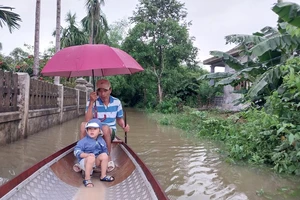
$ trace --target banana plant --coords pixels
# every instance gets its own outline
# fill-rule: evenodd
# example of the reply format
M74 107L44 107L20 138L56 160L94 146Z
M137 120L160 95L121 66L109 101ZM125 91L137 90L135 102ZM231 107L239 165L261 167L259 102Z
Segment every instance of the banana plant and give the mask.
M246 62L241 62L236 58L226 53L217 51L211 52L211 55L222 59L226 65L235 70L233 73L216 73L202 76L201 79L213 79L217 80L215 86L224 85L230 85L235 86L244 80L252 82L252 86L244 97L244 100L249 100L253 102L264 102L264 97L270 95L272 91L278 89L282 83L282 78L283 74L278 66L279 65L285 63L290 58L297 54L300 48L300 25L300 6L294 3L277 3L272 9L275 13L279 15L278 29L270 27L265 27L259 32L255 33L252 35L241 35L237 34L226 36L226 43L233 43L237 45L240 51L240 57L246 57ZM297 30L299 34L297 35Z

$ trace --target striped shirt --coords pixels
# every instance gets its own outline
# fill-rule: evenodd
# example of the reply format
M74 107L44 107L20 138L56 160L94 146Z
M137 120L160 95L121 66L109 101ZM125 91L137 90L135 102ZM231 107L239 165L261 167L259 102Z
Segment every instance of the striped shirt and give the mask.
M110 96L109 102L108 106L104 105L103 101L102 101L99 96L96 102L97 112L97 117L103 124L107 125L111 128L115 130L116 130L116 118L122 118L123 116L123 112L121 102L119 99L112 96ZM86 110L87 112L88 108L90 101L88 101L87 104ZM95 111L95 107L93 104L93 114ZM106 119L103 121L101 120Z

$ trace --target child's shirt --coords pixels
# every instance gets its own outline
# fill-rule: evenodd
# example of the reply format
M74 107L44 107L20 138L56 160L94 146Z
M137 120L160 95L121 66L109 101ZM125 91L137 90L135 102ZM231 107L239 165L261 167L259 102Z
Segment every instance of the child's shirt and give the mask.
M100 154L103 153L107 153L108 155L108 152L105 140L101 137L103 136L98 136L96 140L87 135L86 136L77 142L77 144L74 149L74 154L77 158L79 163L82 158L80 156L81 153L93 153L96 157Z

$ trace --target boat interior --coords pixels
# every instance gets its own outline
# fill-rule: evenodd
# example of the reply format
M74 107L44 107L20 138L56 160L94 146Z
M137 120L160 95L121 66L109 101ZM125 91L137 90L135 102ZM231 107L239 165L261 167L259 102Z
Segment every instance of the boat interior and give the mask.
M42 166L31 175L13 188L0 199L42 199L46 200L51 199L72 199L76 200L87 199L91 200L96 199L114 200L118 199L122 200L149 199L157 199L156 193L142 169L132 154L127 149L122 142L113 142L111 155L115 165L115 169L107 174L115 177L114 182L103 182L99 180L100 172L94 171L91 179L95 187L91 188L85 187L83 183L82 173L73 171L73 166L76 162L76 159L73 153L74 146L70 148Z

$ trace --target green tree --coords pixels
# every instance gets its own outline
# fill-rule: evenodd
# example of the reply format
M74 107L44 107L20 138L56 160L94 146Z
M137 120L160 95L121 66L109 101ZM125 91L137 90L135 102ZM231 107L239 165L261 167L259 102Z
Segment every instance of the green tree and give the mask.
M1 6L0 4L0 27L2 28L5 24L7 25L10 32L12 33L12 30L15 29L19 29L20 25L20 24L18 23L22 21L19 14L17 14L11 11L11 10L15 9L14 8L6 6Z
M14 8L0 5L0 27L2 28L5 24L7 25L10 32L11 34L13 29L19 29L20 25L18 22L21 22L21 18L20 18L19 14L12 12L8 10L13 10ZM0 41L0 50L2 50L2 44Z
M124 20L117 21L110 25L109 24L109 29L107 33L108 39L108 43L109 45L114 47L121 48L122 44L123 43L125 38L127 34L127 32L129 28L129 24L127 20L126 19L122 19Z
M108 24L106 19L104 15L102 14L101 9L101 5L102 5L106 4L104 0L86 0L87 16L82 19L82 21L81 21L85 31L89 34L89 42L90 44L99 43L105 43L102 41L107 41L106 33L108 30Z
M9 55L9 56L4 57L4 63L6 64L10 71L19 72L27 72L31 77L33 73L33 65L34 57L28 52L20 48L15 48ZM29 51L30 46L26 46L28 49Z
M86 44L88 41L88 35L87 35L82 31L81 31L76 22L76 14L73 14L72 16L71 12L68 12L65 20L67 23L67 27L65 28L62 27L61 30L61 37L60 42L61 48L63 48L76 45ZM54 31L53 36L55 36L55 32Z
M163 91L162 82L167 69L174 69L184 62L189 66L195 66L195 59L197 52L197 48L193 47L192 40L194 39L189 37L188 30L189 24L185 20L187 14L183 4L177 1L141 0L134 15L131 19L135 26L129 33L129 35L126 39L123 46L124 50L130 53L150 72L156 77L157 84L158 98L159 102L163 102Z
M0 70L12 71L11 70L11 69L7 63L6 61L6 57L2 54L0 52Z

